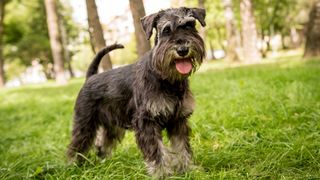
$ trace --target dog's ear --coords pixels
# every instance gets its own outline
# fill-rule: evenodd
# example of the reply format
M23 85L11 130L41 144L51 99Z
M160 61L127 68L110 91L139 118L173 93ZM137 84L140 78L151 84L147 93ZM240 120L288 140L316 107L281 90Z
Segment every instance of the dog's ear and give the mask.
M155 13L144 17L140 19L143 29L147 38L147 40L149 40L152 34L153 28L157 27L156 26L156 21L158 14L159 13Z
M205 9L199 8L191 8L190 11L191 11L191 15L198 20L203 27L206 26L205 18L206 14L206 13Z

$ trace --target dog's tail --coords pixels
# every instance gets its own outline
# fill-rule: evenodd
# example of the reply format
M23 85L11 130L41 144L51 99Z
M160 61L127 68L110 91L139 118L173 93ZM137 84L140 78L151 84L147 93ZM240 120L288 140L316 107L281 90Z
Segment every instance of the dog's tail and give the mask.
M87 71L86 77L87 79L98 72L98 67L104 55L108 54L111 51L117 49L124 48L124 46L120 44L115 43L115 44L108 46L99 51L96 55L89 67Z

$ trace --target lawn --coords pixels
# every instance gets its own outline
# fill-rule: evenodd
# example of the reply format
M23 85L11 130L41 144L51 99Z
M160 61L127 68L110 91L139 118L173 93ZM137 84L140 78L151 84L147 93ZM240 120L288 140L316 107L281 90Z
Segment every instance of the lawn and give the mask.
M320 178L320 60L303 61L296 57L286 57L275 63L221 69L213 69L198 73L191 78L191 87L197 102L196 110L190 120L190 124L192 128L191 143L194 153L194 160L197 167L185 174L172 177L171 179L315 179ZM102 162L95 157L93 152L89 153L88 161L82 166L68 165L65 154L70 138L73 104L84 79L75 79L65 86L56 86L53 82L40 85L36 85L0 90L0 179L24 179L28 178L49 179L148 179L142 158L135 143L133 132L127 133L123 142L116 150L112 158Z

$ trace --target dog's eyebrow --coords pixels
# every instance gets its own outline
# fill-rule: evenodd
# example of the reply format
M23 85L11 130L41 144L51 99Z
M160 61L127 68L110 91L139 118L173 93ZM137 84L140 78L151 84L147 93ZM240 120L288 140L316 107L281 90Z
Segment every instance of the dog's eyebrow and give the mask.
M183 18L179 18L179 22L180 24L184 24L188 22L194 22L197 20L193 17L181 17Z
M164 24L161 29L162 32L165 28L170 27L171 30L173 30L173 26L172 28L170 21L169 21L165 23Z
M189 18L181 18L176 26L177 26L177 28L185 26L188 24L194 26L195 26L196 22L195 18L191 17L187 17Z
M196 21L194 20L187 20L182 22L181 22L179 26L184 26L188 24L191 25L195 25Z

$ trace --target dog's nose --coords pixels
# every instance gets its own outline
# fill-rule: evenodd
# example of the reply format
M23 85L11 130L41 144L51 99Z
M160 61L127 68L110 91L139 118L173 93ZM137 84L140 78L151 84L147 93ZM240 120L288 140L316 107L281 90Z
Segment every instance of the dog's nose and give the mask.
M185 46L182 46L177 48L177 52L179 56L183 56L182 57L187 55L189 51L189 48Z

